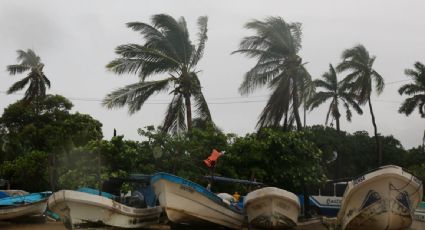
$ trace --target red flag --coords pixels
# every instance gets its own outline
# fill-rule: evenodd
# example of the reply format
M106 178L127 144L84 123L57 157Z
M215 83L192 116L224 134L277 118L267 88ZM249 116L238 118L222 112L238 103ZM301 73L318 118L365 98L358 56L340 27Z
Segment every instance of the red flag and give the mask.
M208 158L204 160L204 162L209 168L214 167L217 161L220 156L224 155L224 153L220 152L215 149L213 149L211 154Z

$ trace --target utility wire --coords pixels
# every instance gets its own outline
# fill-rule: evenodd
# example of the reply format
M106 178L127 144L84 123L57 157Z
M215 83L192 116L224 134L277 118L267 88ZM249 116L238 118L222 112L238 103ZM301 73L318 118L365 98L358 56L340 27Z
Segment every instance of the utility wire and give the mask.
M239 104L258 103L265 102L268 100L246 100L242 101L234 101L212 102L208 102L208 104L212 104L212 105L216 104L220 105L221 104ZM94 98L72 97L67 97L68 100L75 101L96 102L100 102L104 101L102 99ZM156 104L160 105L165 104L169 104L169 102L164 101L167 99L160 100L156 100L154 99L149 102L143 103L146 104L151 104L155 105ZM217 97L215 98L207 98L207 100L218 100L239 99L244 99L244 97ZM408 81L410 81L410 79L404 79L406 80L402 80L394 81L386 83L386 85L394 84L403 82ZM270 96L268 95L258 95L254 96L249 96L245 98L247 99L258 98L262 98ZM397 101L377 100L372 100L377 102L396 103L402 103L401 101ZM14 93L11 95L25 95L22 93ZM0 91L0 93L4 94L8 94L7 93L6 91Z

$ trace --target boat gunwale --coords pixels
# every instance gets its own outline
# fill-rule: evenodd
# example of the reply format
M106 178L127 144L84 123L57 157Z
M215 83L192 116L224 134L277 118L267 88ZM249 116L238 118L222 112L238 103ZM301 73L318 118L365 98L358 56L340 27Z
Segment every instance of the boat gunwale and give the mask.
M68 202L72 202L89 205L96 206L100 206L103 208L114 211L117 211L119 214L134 217L138 217L140 218L144 216L157 215L161 215L159 214L163 211L161 206L142 208L137 208L131 207L115 201L106 197L104 197L88 193L71 190L61 190L53 194L52 194L48 201L48 205L49 209L52 205L54 203L58 204L62 202L64 203ZM99 200L99 197L112 201L112 206L101 203L100 201L93 201L85 199L77 199L73 198L65 197L65 194L58 198L54 195L57 193L63 193L65 192L69 192L82 193L86 195L94 197ZM147 211L149 213L130 213L125 211L120 208L115 207L115 204L118 204L121 208L121 206L132 209L141 210Z
M421 183L417 183L414 179L414 178L418 179L412 174L408 173L409 172L403 173L404 172L405 172L401 167L395 166L393 167L397 167L396 169L400 170L403 172L401 174L391 171L385 173L374 175L370 175L379 172L377 171L385 170L387 171L394 168L387 167L381 168L372 172L367 173L357 178L361 178L362 176L366 179L365 180L355 185L354 184L354 179L349 182L345 191L343 195L343 199L342 201L340 210L342 210L345 206L346 201L360 188L363 187L358 185L364 185L383 178L391 176L389 175L394 175L399 179L403 180L404 179L408 181L412 181L416 183L419 187L416 192L418 192L419 196L419 201L423 200L422 199L423 194L419 192L422 188L423 191L423 184ZM407 175L404 174L406 174L410 175L410 179ZM351 194L348 194L349 190Z
M151 178L151 185L152 185L156 182L162 179L176 184L188 186L195 190L197 192L203 195L215 203L232 211L240 215L243 215L243 210L239 210L235 208L235 207L224 202L222 199L212 192L208 190L202 186L196 183L180 177L170 174L162 172L161 172L154 174Z
M258 201L259 200L263 199L274 198L281 199L289 201L297 207L299 213L301 209L301 206L298 200L298 202L297 202L292 199L282 196L275 194L267 194L262 196L253 198L249 200L244 203L244 209L246 210L247 207L253 203Z
M36 205L46 202L47 202L48 198L49 197L47 197L43 199L35 202L22 204L18 205L12 205L4 206L0 206L0 210L4 210L20 208L29 206Z
M422 199L423 193L423 182L418 183L417 178L412 174L406 171L401 167L393 165L386 165L357 177L349 182L345 191L343 197L340 210L337 216L338 221L342 226L346 226L358 216L362 213L360 211L355 215L351 216L345 223L345 224L341 222L346 213L346 209L348 204L348 200L361 188L365 185L369 184L377 180L381 180L384 178L394 178L393 176L399 180L406 181L410 181L405 186L411 185L412 180L418 187L415 193L419 193L419 203ZM364 176L364 180L356 184L353 182L358 178L360 178ZM410 212L410 216L413 221L413 213L416 209L412 209ZM380 175L376 173L381 172Z

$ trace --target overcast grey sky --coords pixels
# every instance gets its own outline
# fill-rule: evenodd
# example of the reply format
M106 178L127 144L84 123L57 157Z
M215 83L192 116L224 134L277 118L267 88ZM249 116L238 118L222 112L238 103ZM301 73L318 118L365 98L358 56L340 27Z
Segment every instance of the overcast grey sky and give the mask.
M141 36L125 27L125 23L132 21L150 22L150 17L155 14L164 13L177 17L184 16L188 24L192 40L196 40L196 19L204 14L209 17L209 39L206 45L205 54L198 67L205 97L209 103L214 122L225 131L242 135L255 130L255 125L269 94L268 90L260 90L249 97L241 97L237 90L244 74L255 62L241 55L229 55L237 48L242 37L251 33L242 26L251 19L263 19L268 16L280 16L289 22L301 22L303 26L303 38L301 55L313 77L318 78L328 69L329 63L336 65L343 50L360 43L364 45L372 55L376 55L375 68L388 83L408 79L403 73L405 68L412 68L415 61L425 62L425 2L420 0L326 0L316 1L298 0L294 1L206 0L122 0L118 1L104 0L0 0L0 113L10 104L23 96L3 94L19 77L10 77L5 66L16 63L16 49L32 49L43 59L45 73L52 82L51 94L60 94L71 99L75 106L74 111L89 114L103 123L103 131L106 139L111 138L114 128L128 139L140 140L136 128L161 124L169 98L167 94L160 94L151 100L136 114L129 116L126 108L109 110L101 106L99 100L112 90L137 81L137 77L131 75L117 76L107 71L104 66L115 57L114 50L117 45L128 43L143 43ZM403 98L397 92L398 88L407 81L387 85L382 95L372 98L379 132L385 135L394 135L407 149L421 144L425 126L425 119L421 119L416 109L409 118L397 112ZM364 116L354 115L352 123L342 120L341 128L351 133L358 130L365 130L372 134L373 130L368 108L364 107ZM324 124L327 104L308 114L307 125Z

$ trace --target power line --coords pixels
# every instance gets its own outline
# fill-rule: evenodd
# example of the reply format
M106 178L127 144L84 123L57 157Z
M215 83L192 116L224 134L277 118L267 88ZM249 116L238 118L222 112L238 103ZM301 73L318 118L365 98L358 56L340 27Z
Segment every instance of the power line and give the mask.
M209 102L207 103L213 105L217 104L219 105L222 104L241 104L256 103L265 102L268 100L245 100L243 101L237 101L214 102ZM97 98L93 98L73 97L67 97L68 100L75 101L96 102L101 102L104 100ZM165 100L167 99L160 100L156 100L154 99L149 102L143 103L145 104L158 105L163 105L168 104L170 103ZM244 99L244 97L216 97L214 98L209 98L206 100L219 100L240 99ZM402 80L394 81L386 83L386 85L394 84L403 82L408 81L410 81L410 79L404 79L406 80ZM396 101L376 100L372 100L377 102L396 103L401 103L401 101ZM260 98L267 97L270 95L255 95L257 96L252 96L246 97L246 99L251 98ZM25 94L19 93L12 93L12 95L23 95ZM4 94L8 94L7 93L6 91L0 91L0 93Z

